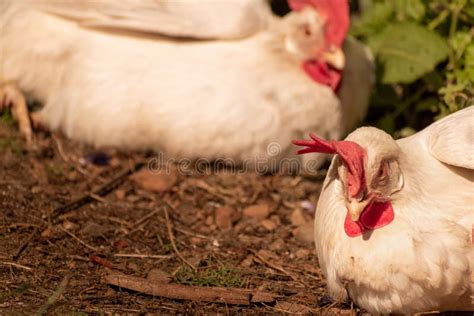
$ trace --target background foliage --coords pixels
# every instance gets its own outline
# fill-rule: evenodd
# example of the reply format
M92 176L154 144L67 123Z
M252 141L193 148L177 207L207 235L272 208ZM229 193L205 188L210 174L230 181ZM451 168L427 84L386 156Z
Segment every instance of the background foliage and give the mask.
M352 0L351 4L352 22L350 33L370 47L375 55L377 63L377 84L371 102L368 119L368 123L379 127L396 136L406 136L424 127L436 119L463 108L474 104L474 0Z

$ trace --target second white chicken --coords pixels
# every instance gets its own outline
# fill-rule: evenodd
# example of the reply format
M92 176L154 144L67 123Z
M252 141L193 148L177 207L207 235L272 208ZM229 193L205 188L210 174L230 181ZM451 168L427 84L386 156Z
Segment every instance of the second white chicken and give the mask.
M291 155L290 140L312 130L328 138L339 138L365 115L373 75L371 58L364 47L351 38L345 42L345 66L340 91L345 97L342 104L335 92L327 85L316 82L301 67L302 60L325 45L324 29L332 17L319 14L316 7L309 7L282 18L274 17L265 1L225 1L216 6L215 1L197 3L169 1L158 3L146 0L118 3L114 1L84 1L79 4L51 1L38 2L2 1L0 20L0 83L9 83L45 105L34 119L51 130L62 130L68 137L98 146L115 146L121 148L161 150L173 157L220 159L230 158L240 161L271 156L267 149L270 142L280 145L279 158ZM324 56L336 67L344 66L336 52Z

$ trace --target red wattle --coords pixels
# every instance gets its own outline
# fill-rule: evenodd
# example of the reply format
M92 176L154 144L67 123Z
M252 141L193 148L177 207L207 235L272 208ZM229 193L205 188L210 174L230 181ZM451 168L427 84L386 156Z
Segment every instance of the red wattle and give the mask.
M330 67L329 65L323 62L315 60L310 60L303 63L303 68L305 71L312 79L321 84L329 86L333 91L338 91L340 84L342 76L341 71Z
M364 210L360 217L358 223L351 220L348 212L347 212L344 225L344 229L346 233L349 237L355 237L361 235L366 230L374 230L380 228L389 224L394 220L394 212L391 204L388 200L387 202L375 202L368 205Z

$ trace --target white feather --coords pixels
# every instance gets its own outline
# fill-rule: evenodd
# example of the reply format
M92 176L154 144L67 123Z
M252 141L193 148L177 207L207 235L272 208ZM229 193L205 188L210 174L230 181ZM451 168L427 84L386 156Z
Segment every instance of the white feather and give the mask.
M388 225L373 231L369 238L358 237L350 238L344 233L344 221L346 214L343 189L336 170L336 160L333 160L318 203L315 220L315 240L321 267L328 279L329 292L335 298L347 288L350 297L363 308L374 314L400 313L405 314L437 310L474 310L473 294L474 286L471 276L474 271L474 250L471 237L474 209L474 169L455 167L458 163L453 161L450 166L438 160L438 156L444 156L435 145L437 155L433 155L432 139L442 142L449 134L452 151L449 159L463 160L465 156L472 155L472 138L463 137L463 129L472 125L473 106L438 122L410 137L396 141L401 151L399 162L405 183L403 189L393 195L392 203L395 214L395 220ZM369 156L375 152L383 154L386 144L373 141L381 131L371 128L360 128L347 137L366 148ZM460 138L452 137L456 130Z
M119 24L109 29L92 29L82 24L84 15L105 16L127 15L118 1L87 1L69 7L62 2L48 0L40 2L48 8L28 1L9 1L0 16L0 48L2 55L0 62L0 82L10 81L15 83L26 93L42 102L44 106L38 116L45 125L54 130L62 130L68 137L99 146L114 146L122 148L143 148L161 150L173 157L200 158L231 158L238 161L270 158L266 147L271 143L279 143L281 150L278 159L292 155L291 140L300 137L308 131L316 131L325 137L339 138L358 120L365 114L371 81L358 79L358 73L371 73L373 66L368 54L354 53L355 61L348 61L348 75L341 89L345 96L342 104L330 88L316 83L301 69L301 63L285 50L281 35L283 24L279 18L266 15L270 20L266 28L253 27L253 35L237 40L221 40L207 41L181 40L144 33L121 31L116 29L138 29ZM162 12L155 7L147 9L145 21L149 28L156 27L150 16ZM245 2L241 5L246 11L260 12L261 2ZM364 51L363 47L350 39L346 45L346 50ZM254 21L258 26L269 9L265 7ZM184 6L176 6L175 11L190 15ZM201 29L204 38L210 36L204 24ZM236 26L234 35L248 32ZM232 7L237 5L238 1L222 1ZM352 90L355 100L347 99ZM154 3L147 0L139 3L146 5ZM163 1L171 5L177 2Z

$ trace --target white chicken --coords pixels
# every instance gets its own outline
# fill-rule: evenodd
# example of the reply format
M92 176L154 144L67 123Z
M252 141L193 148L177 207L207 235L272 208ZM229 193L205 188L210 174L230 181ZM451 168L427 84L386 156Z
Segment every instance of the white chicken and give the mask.
M50 0L37 1L5 0L0 3L0 85L0 108L11 104L24 136L31 137L25 103L19 91L41 102L45 106L33 116L33 121L52 130L62 130L68 137L98 146L113 146L124 148L161 150L173 157L243 160L268 157L267 144L279 143L279 157L291 155L291 140L313 129L326 137L339 138L365 116L373 75L372 59L366 48L351 38L344 43L345 58L340 49L348 28L348 0L292 0L295 11L282 18L274 16L265 0L192 1L156 0L87 0L75 2ZM341 95L342 105L335 92L338 88Z
M307 147L299 153L320 152L335 154L320 196L315 217L315 241L321 268L327 278L327 284L331 296L336 299L351 298L361 307L374 314L407 313L455 310L474 311L474 250L471 233L473 227L474 201L474 105L441 120L412 136L395 141L383 131L370 127L359 128L348 136L345 141L324 141L312 135L312 140L294 142L298 145Z

